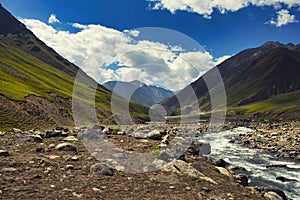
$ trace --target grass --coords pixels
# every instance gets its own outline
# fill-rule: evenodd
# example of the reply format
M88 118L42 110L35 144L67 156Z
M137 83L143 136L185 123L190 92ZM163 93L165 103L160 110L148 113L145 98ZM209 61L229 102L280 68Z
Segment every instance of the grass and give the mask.
M59 70L57 66L55 68L46 64L40 60L17 48L11 45L4 39L0 35L0 94L5 96L14 101L25 101L27 96L33 95L45 98L51 101L53 101L51 94L55 94L62 98L67 99L74 97L85 103L94 105L104 112L96 113L99 119L112 121L114 119L110 116L111 110L111 92L99 86L97 87L96 91L92 88L81 82L76 84L78 92L74 96L73 91L75 77L71 73L71 75ZM0 120L2 121L0 129L4 130L14 127L21 127L27 123L26 119L19 116L15 113L8 113L4 110L0 110ZM129 103L129 106L132 117L144 118L144 119L148 117L148 110L146 107L136 104ZM91 81L91 79L85 75L83 75L83 81ZM54 55L52 59L56 59ZM122 98L121 101L125 101Z
M300 90L284 94L278 95L272 98L263 101L248 105L244 106L236 107L232 107L228 110L232 110L246 115L248 114L260 112L291 112L296 111L296 109L300 107L300 100L299 102L300 96Z

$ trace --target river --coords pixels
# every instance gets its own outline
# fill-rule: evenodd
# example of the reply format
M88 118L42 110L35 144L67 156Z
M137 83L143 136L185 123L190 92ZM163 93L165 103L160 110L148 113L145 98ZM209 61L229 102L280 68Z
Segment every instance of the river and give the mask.
M249 186L259 186L276 187L284 191L288 198L296 200L300 199L300 163L295 162L291 160L284 159L276 157L266 151L257 149L251 149L236 143L230 143L231 138L237 136L241 133L248 131L254 131L247 128L240 127L229 131L225 131L220 133L213 133L204 135L199 138L200 141L210 143L212 149L210 155L213 160L223 159L228 162L232 164L246 168L247 171L244 173L249 177ZM266 166L272 164L281 164L286 165L290 169L282 168L266 168ZM280 176L289 179L295 179L299 182L282 182L275 179Z

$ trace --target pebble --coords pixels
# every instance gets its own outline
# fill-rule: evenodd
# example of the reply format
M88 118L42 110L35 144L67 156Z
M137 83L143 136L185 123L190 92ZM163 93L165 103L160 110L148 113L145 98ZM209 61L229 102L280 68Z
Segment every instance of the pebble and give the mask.
M3 168L2 167L1 172L13 172L17 171L17 169L12 167L7 167L9 168Z
M74 170L75 169L73 165L66 165L66 169L69 170Z
M97 188L96 189L95 187L91 189L95 192L101 192L101 189Z
M76 192L72 192L72 194L74 197L81 198L83 197L83 194L77 194Z
M190 191L191 189L192 188L188 186L184 188L186 189L184 190Z
M79 140L75 137L73 136L69 136L63 139L63 141L67 142L72 142L77 141Z
M9 156L9 152L5 150L0 150L0 157L4 156L2 157L8 157Z

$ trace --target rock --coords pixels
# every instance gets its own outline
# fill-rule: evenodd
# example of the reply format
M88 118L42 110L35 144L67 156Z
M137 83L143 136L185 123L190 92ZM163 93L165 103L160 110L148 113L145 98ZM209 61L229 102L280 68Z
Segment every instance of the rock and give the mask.
M101 192L101 189L97 188L96 189L95 187L91 189L95 192Z
M78 156L74 156L70 158L70 160L75 162L79 160L79 157Z
M167 172L176 173L180 175L185 175L190 177L197 178L200 180L212 183L213 184L217 184L214 180L206 176L205 175L194 168L188 163L184 162L186 161L178 160L173 160L173 161L169 163L162 168L163 171Z
M46 131L45 138L59 137L62 132L62 131L57 130L55 131Z
M75 169L73 165L66 165L66 169L69 170L74 170Z
M17 169L12 167L6 167L8 168L3 168L2 167L1 172L13 172L17 171Z
M240 171L245 171L247 170L243 167L238 166L230 164L231 165L229 165L225 168L229 171L233 173L233 172Z
M24 139L28 142L31 142L42 143L43 141L42 137L39 135L30 135L26 136L26 139Z
M288 168L287 165L283 164L270 164L265 167L267 168Z
M209 143L195 142L196 141L192 142L192 143L188 149L188 152L191 153L191 154L196 156L201 155L207 155L211 153L211 147Z
M77 147L69 143L60 143L62 144L58 144L55 148L56 150L61 151L72 151L77 152Z
M147 133L141 132L136 132L135 134L134 132L134 137L137 139L147 139L148 137L147 138Z
M0 150L0 157L8 157L9 156L9 152L5 150Z
M58 126L54 129L60 131L64 130L64 127L60 126Z
M19 133L19 134L23 132L22 130L15 128L14 128L10 131L14 133Z
M108 128L104 128L102 132L104 133L102 134L107 134L108 135L112 133L110 129Z
M240 174L236 174L238 175L233 175L235 181L241 185L245 187L246 186L248 186L248 177L246 175Z
M276 193L272 191L268 191L270 192L266 192L263 196L267 199L272 200L283 200L283 198Z
M206 187L202 187L202 189L203 191L208 193L212 191L212 190Z
M38 147L36 150L36 152L41 153L45 152L46 150L42 147Z
M186 185L185 190L190 191L192 188L188 186L187 187Z
M117 135L126 135L126 132L124 131L119 131L118 130Z
M147 136L148 138L154 140L159 140L163 137L162 136L159 130L154 130L150 132L147 134Z
M103 164L99 163L92 165L90 169L90 171L91 173L103 175L108 176L113 176L114 174L113 169Z
M134 133L135 138L138 139L145 139L160 140L162 137L161 133L159 132L161 131L155 130L154 130L150 132L149 133L147 129L147 131L145 130L143 131Z
M227 169L222 167L216 167L218 166L215 167L219 172L220 173L230 178L232 177L232 175Z
M83 194L77 194L76 192L72 192L72 195L77 198L82 198L83 196Z
M63 141L67 142L72 142L77 141L79 140L75 137L73 136L69 136L63 139Z
M273 200L273 199L275 200L279 199L280 200L288 200L288 199L285 194L282 190L276 188L260 187L256 187L255 189L261 193L268 199Z
M194 162L193 164L192 162L192 167L196 169L197 171L201 172L202 170L200 164L196 162Z
M59 135L62 137L68 137L69 133L68 135L68 132L63 132Z
M282 182L298 182L298 180L294 179L290 179L280 176L281 177L277 177L276 180L278 180Z
M56 148L55 147L56 145L55 144L51 144L47 147L50 149Z
M220 159L216 161L215 164L216 166L225 168L230 165L229 163L222 159Z

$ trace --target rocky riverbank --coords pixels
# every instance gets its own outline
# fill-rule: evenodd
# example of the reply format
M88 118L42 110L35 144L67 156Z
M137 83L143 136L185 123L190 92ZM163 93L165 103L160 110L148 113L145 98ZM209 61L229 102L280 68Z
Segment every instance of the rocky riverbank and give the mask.
M253 122L247 123L243 125L253 130L249 132L241 134L240 133L238 137L232 138L232 142L238 142L249 147L254 148L263 149L275 154L276 156L280 157L289 158L300 162L300 122L293 121L295 122L275 122L277 123L271 122ZM237 124L231 123L235 126L239 126Z
M234 171L239 167L233 167L221 161L214 163L205 157L198 156L201 143L194 143L178 160L174 160L159 170L142 173L127 173L115 168L110 167L96 160L83 144L79 133L84 129L69 129L61 127L47 131L24 131L16 129L6 132L0 133L0 199L7 199L133 199L270 199L274 198L285 199L281 191L268 188L258 188L248 187L248 178ZM93 127L96 133L98 128L103 128L108 141L127 151L138 152L156 152L158 147L162 148L165 143L181 131L178 127L167 127L158 132L148 132L147 136L135 135L113 128L105 127Z

